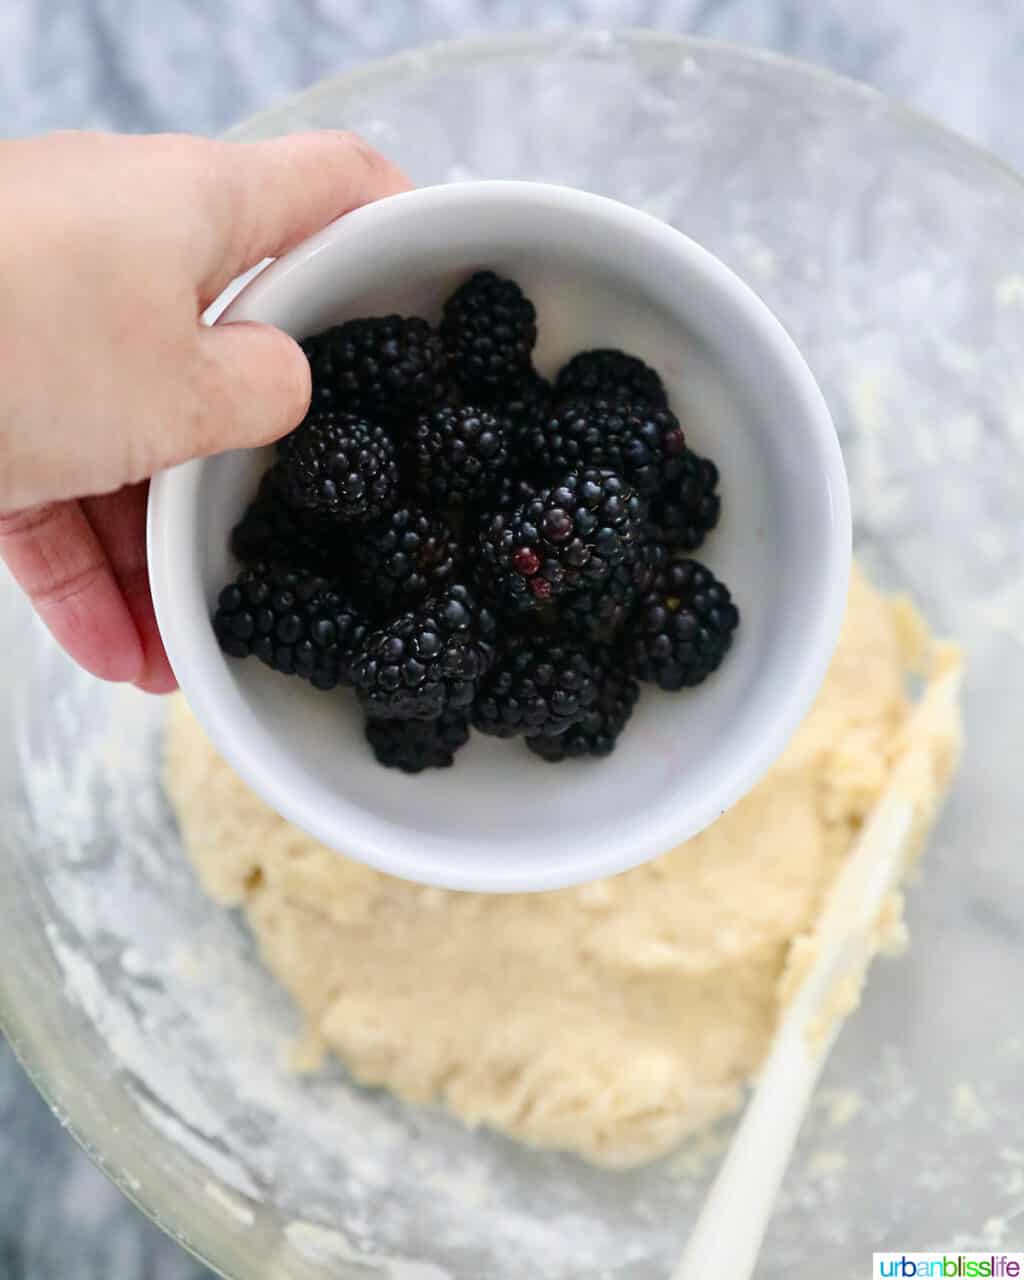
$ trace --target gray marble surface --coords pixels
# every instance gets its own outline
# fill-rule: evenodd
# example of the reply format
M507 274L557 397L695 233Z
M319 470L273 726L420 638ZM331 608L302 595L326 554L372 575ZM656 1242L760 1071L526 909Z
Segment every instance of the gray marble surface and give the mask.
M356 0L25 0L10 0L0 8L0 135L17 136L63 127L95 127L134 131L177 129L213 133L326 75L403 48L439 40L535 28L645 26L748 43L799 56L870 82L986 145L1017 168L1024 168L1024 10L1013 0L702 0ZM98 1174L57 1125L4 1046L0 1043L0 1280L196 1280L209 1274L161 1236Z

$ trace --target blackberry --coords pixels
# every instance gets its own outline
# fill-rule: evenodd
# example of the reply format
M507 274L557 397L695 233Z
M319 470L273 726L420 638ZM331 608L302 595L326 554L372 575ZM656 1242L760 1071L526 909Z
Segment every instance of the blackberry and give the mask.
M627 550L623 560L613 568L607 580L594 588L571 594L561 605L560 619L574 633L606 644L619 635L636 610L641 598L651 590L658 572L666 562L667 554L645 531Z
M364 598L372 598L377 609L392 610L409 607L432 592L442 589L451 578L454 568L454 535L443 519L416 506L403 506L388 515L360 528L353 537L351 545L351 573Z
M291 506L342 521L361 523L378 517L397 505L399 489L399 472L394 441L386 428L373 424L358 415L340 412L329 412L310 416L278 445L283 494Z
M677 551L692 552L701 546L709 532L717 526L721 504L717 489L720 473L713 462L685 449L682 455L671 464L667 478L661 489L650 501L650 525L654 536L661 545Z
M741 618L727 588L696 561L679 558L697 548L719 519L718 468L689 449L658 373L637 357L612 349L585 350L568 361L552 384L533 368L536 310L515 282L481 269L449 296L437 331L421 318L390 315L351 320L303 341L313 377L312 404L304 422L278 444L276 461L232 534L232 550L247 567L221 592L212 622L219 644L231 657L252 657L325 690L351 684L365 713L365 739L380 764L409 773L450 766L474 727L499 738L521 737L546 762L609 755L630 718L643 680L671 690L698 684L721 664Z
M606 398L561 401L545 423L529 435L529 451L545 471L554 473L578 466L609 468L619 473L644 495L652 495L659 490L669 474L672 461L680 456L685 446L684 434L677 418L666 408L654 408L645 404L618 403Z
M526 740L528 748L547 762L555 763L586 757L605 757L611 754L639 699L639 687L636 681L622 669L621 656L610 650L598 649L592 654L596 671L597 699L582 718L563 733L553 737L531 737Z
M498 387L474 387L469 395L454 383L446 388L440 404L456 407L471 402L495 416L504 428L511 457L523 460L521 455L529 433L546 421L552 401L552 385L531 367L513 381Z
M316 513L298 510L289 506L283 498L280 468L272 467L262 478L257 494L232 532L231 547L237 558L245 564L268 561L307 566L327 573L339 572L348 559L344 538L335 524Z
M372 417L414 413L438 398L443 388L445 368L443 351L438 335L423 318L389 315L352 320L308 339L302 344L313 371L313 411L368 413Z
M465 585L453 585L370 633L352 668L352 679L365 709L372 718L435 720L447 710L464 710L470 705L494 657L495 622L488 609L479 607Z
M439 505L460 505L480 498L493 488L506 467L509 457L504 425L490 412L469 405L459 406L444 406L418 418L409 446L410 459L415 472L415 485L421 496Z
M666 565L659 573L653 588L643 599L630 630L627 648L627 667L638 679L653 682L663 689L673 691L699 684L717 669L731 645L733 633L739 625L740 617L729 591L708 569L693 560L687 559Z
M613 472L592 470L570 471L561 481L514 507L496 511L483 520L471 551L479 581L487 586L502 607L511 612L535 610L578 590L597 588L606 579L637 536L647 508L631 487Z
M503 511L530 501L538 496L539 487L515 469L509 469L501 474L494 489L488 494L489 504L493 511Z
M529 448L533 433L547 420L552 396L552 385L543 377L531 370L519 383L504 389L493 410L504 424L511 452L515 456L520 456Z
M494 271L484 270L476 273L452 294L444 306L440 334L453 376L468 389L485 391L522 381L530 371L532 350L537 337L535 308L514 281L501 278Z
M468 715L462 711L448 711L434 721L410 721L366 719L365 734L379 764L413 774L432 768L450 767L454 762L454 754L468 742L470 734Z
M623 398L633 403L644 402L653 408L664 409L668 407L667 395L661 379L657 372L638 358L616 349L594 349L577 354L563 368L556 378L555 393L561 399Z
M221 648L231 657L242 658L253 655L277 672L297 675L325 691L349 682L350 664L367 632L366 619L338 586L319 575L259 563L241 572L233 583L222 589L212 623Z
M510 643L499 655L484 682L473 706L473 726L481 732L502 738L560 734L582 719L598 698L594 669L582 644L571 642L550 644L545 636Z

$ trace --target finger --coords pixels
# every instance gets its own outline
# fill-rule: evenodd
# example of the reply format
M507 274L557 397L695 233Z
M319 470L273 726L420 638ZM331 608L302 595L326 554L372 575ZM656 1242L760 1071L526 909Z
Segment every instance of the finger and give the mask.
M102 547L78 502L65 502L0 516L0 554L59 644L84 668L100 678L123 682L135 681L143 670L143 653L136 627Z
M174 453L166 462L269 443L297 426L308 410L311 397L311 374L308 360L296 342L281 331L270 326L239 322L198 330L200 353L199 371L193 385L195 404L189 429L163 439L163 447Z
M216 149L212 163L207 167L215 227L210 260L203 284L203 306L216 297L231 280L267 257L276 257L344 213L381 198L409 189L411 183L397 167L353 133L325 130L254 143L209 143Z
M102 549L135 625L143 656L142 669L133 682L147 693L170 693L177 687L157 625L150 587L146 547L146 513L148 482L126 487L112 494L83 500L82 507Z

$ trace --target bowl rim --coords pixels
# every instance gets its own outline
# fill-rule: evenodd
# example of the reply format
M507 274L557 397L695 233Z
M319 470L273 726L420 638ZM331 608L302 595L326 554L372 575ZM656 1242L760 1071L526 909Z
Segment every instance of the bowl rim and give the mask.
M960 152L960 158L990 170L1024 191L1024 174L964 133L867 82L807 59L732 40L627 25L610 27L583 27L552 32L517 32L498 35L476 35L415 45L326 77L275 102L223 131L224 140L257 140L265 136L280 136L277 124L291 109L307 106L408 74L456 67L461 63L492 61L533 52L552 53L562 46L599 55L621 47L658 48L688 56L699 53L733 61L736 65L772 67L799 81L816 82L829 92L859 97L865 107L890 117L916 133L926 134L942 147Z
M265 307L324 251L338 248L354 228L359 231L467 203L484 213L490 207L553 210L582 219L613 243L636 243L652 259L701 279L778 375L794 405L791 421L815 458L816 477L825 487L824 519L815 530L817 561L805 595L809 618L789 647L800 650L799 673L772 690L771 714L762 714L735 743L700 796L673 802L570 845L547 864L506 857L481 857L467 867L463 845L431 839L423 831L415 841L349 803L342 792L329 807L310 803L304 789L290 786L271 756L252 746L261 738L259 718L238 692L211 635L199 635L186 600L191 574L182 574L170 540L175 537L175 514L195 488L205 460L192 461L155 476L150 489L147 525L150 577L157 619L173 670L198 719L222 756L276 811L326 845L385 873L447 889L487 892L519 892L555 889L627 870L697 834L743 797L772 766L805 716L825 676L845 612L852 552L850 499L842 453L826 402L806 361L775 314L738 275L689 236L656 217L608 197L547 183L491 179L433 185L391 196L338 219L273 263L241 291L217 321L259 320Z
M154 1161L141 1183L128 1162L140 1154L121 1128L112 1128L87 1095L57 1087L63 1045L46 1039L29 997L18 991L0 966L0 1029L16 1058L60 1122L85 1154L152 1222L200 1262L229 1280L241 1280L249 1274L236 1221L225 1226L225 1211L200 1187L185 1203L173 1206L159 1203L167 1180ZM909 130L929 137L977 171L989 171L995 180L1024 195L1024 178L985 149L955 131L857 81L793 57L761 51L730 42L697 37L626 29L613 34L622 44L661 43L682 55L705 52L715 57L730 57L740 66L771 65L797 80L821 82L830 92L851 98L855 95ZM401 74L414 55L407 52L382 58L283 99L279 104L236 125L224 136L248 140L287 132L280 125L289 110L322 97L342 98L362 85ZM581 32L557 34L477 37L460 41L435 43L416 52L420 67L435 70L478 56L496 57L580 43ZM213 1186L222 1186L219 1176L209 1169L205 1174Z

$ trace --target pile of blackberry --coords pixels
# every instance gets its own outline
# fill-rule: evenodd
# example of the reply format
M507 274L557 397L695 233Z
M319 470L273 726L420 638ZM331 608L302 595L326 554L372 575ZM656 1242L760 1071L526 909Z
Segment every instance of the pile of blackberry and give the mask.
M366 743L381 764L410 773L451 765L473 730L500 738L520 737L538 759L551 763L610 754L634 711L644 681L673 692L698 685L716 670L729 650L740 616L726 586L692 556L720 520L719 472L713 462L690 450L659 374L635 356L608 348L577 353L550 382L533 367L537 313L516 282L479 270L452 293L435 328L422 318L393 315L352 320L303 341L313 378L312 406L303 422L277 445L276 457L231 538L240 573L220 593L212 624L221 648L231 658L252 658L323 691L351 687L364 710Z

